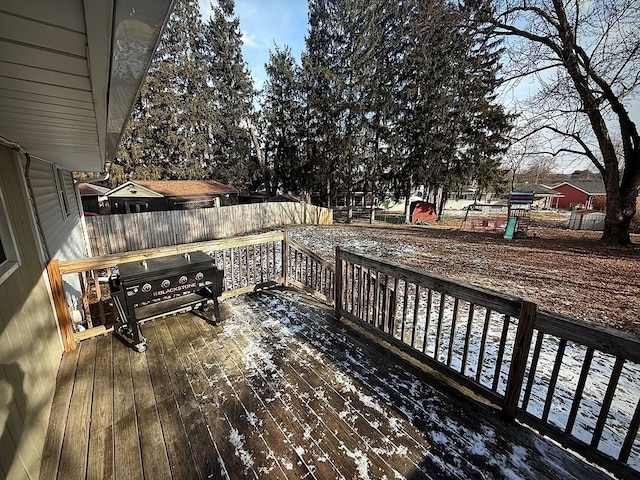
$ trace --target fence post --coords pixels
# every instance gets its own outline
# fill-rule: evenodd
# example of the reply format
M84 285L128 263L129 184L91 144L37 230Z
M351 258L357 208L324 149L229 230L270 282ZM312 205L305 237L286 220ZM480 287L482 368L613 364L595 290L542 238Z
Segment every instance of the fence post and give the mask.
M537 312L538 304L529 301L522 300L518 324L507 382L503 406L502 410L507 419L514 420L522 386L532 339Z
M281 262L282 272L284 281L284 285L286 288L289 284L289 241L288 230L285 229L283 232L283 237L281 251Z
M342 314L342 304L343 272L342 265L341 250L339 246L336 246L335 261L336 262L335 269L335 285L334 292L335 314L336 319L339 320Z
M77 347L73 336L73 331L71 317L69 311L63 286L63 281L59 266L59 261L54 259L47 264L47 270L54 304L62 338L63 346L65 352L72 351Z

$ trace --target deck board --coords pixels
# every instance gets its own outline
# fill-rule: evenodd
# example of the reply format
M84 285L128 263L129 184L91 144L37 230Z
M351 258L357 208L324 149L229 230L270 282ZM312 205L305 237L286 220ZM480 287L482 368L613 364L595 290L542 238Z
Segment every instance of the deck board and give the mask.
M98 478L107 480L114 478L113 461L113 365L112 335L99 337L95 342L96 348L95 383L93 393L93 400L89 438L87 478ZM89 344L84 342L82 348Z
M113 371L114 391L113 395L114 401L114 465L116 478L141 478L143 474L140 446L135 408L133 382L129 356L130 350L125 348L122 344L114 341L113 357L114 367ZM68 475L67 471L62 478L75 478Z
M492 410L469 401L332 319L332 311L311 298L290 290L272 290L225 300L221 305L223 327L215 327L188 313L153 320L141 326L149 344L145 353L136 353L111 336L82 342L78 351L63 356L40 478L143 478L204 479L211 478L310 479L406 478L410 479L489 478L562 479L607 478L606 474L521 426L504 422Z

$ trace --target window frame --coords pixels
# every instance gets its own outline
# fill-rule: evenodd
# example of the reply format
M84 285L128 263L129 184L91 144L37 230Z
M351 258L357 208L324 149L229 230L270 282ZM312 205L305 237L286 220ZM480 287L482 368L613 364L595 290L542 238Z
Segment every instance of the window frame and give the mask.
M21 260L14 233L8 213L8 209L4 197L2 189L0 187L0 245L4 253L6 259L0 263L0 284L4 283L21 264Z

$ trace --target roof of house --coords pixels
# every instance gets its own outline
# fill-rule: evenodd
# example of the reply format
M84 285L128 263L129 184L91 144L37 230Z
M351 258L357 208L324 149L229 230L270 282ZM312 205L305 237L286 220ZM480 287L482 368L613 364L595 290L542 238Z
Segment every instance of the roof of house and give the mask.
M116 191L127 185L136 185L152 191L167 197L198 195L212 195L235 194L239 192L234 188L213 180L160 180L156 181L142 180L132 180L113 189L109 193Z
M601 181L591 181L587 182L575 181L566 181L555 185L551 188L555 189L560 186L565 185L569 185L584 192L585 193L591 195L602 195L606 194L606 189L604 183Z
M77 186L79 192L81 196L104 196L109 190L108 188L97 185L86 183L79 183Z
M560 196L561 194L555 190L547 186L541 184L535 183L527 183L523 183L515 184L513 190L520 191L533 191L536 196Z
M236 194L239 192L234 188L213 180L171 180L149 181L140 181L134 180L133 182L149 189L167 196L201 195L204 194Z

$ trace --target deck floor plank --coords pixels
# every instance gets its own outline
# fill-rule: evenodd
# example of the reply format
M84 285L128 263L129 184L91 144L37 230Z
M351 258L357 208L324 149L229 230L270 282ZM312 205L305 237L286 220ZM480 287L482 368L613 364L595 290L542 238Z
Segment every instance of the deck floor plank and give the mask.
M41 479L131 478L188 480L200 478L309 479L369 479L373 478L444 479L454 478L607 479L607 474L518 424L506 424L495 411L461 396L332 317L333 311L304 294L289 290L276 289L227 299L221 305L223 327L213 327L190 313L153 320L141 326L149 344L146 352L138 354L110 336L81 342L79 350L63 355L41 469Z
M181 417L191 448L191 455L196 469L200 478L206 478L214 471L215 459L210 453L215 449L205 420L200 409L195 395L189 383L185 369L180 358L189 347L188 343L179 341L173 336L168 327L168 323L174 324L184 318L173 316L168 318L159 319L154 322L155 331L162 348L166 366L171 384Z
M341 371L327 359L326 355L317 349L309 347L308 343L297 337L290 337L287 342L287 355L295 359L300 382L306 382L313 391L324 393L317 398L322 400L316 407L321 411L331 411L330 415L347 419L367 449L373 451L405 477L412 474L412 478L429 478L426 472L420 472L420 464L430 448L429 442L406 420L396 418L386 403L378 402L362 392L361 386L356 382L345 379ZM286 339L287 326L273 318L266 319L262 312L262 322L276 339ZM253 312L264 311L264 307L255 297L253 303L249 305ZM300 329L299 334L305 334Z
M252 465L247 465L243 460L244 450L233 444L230 439L237 436L242 430L237 429L237 433L231 431L234 427L232 419L238 419L236 402L232 402L233 394L225 380L224 372L217 364L215 356L212 352L207 351L204 341L199 335L191 336L193 346L200 355L200 368L191 371L190 379L195 389L201 393L202 409L204 415L207 420L214 444L217 461L217 473L220 477L237 475L241 475L246 478L257 478L258 476Z
M271 343L274 339L269 338L262 329L256 329L255 324L251 330L242 325L228 325L227 329L221 333L221 338L227 337L239 347L231 352L241 351L247 354L246 363L262 375L265 387L271 388L271 394L280 396L284 401L287 409L296 415L308 440L297 448L311 448L311 454L324 461L329 458L339 472L347 478L351 478L356 474L359 467L364 468L361 463L364 459L360 447L355 441L357 434L343 421L337 421L335 417L327 415L323 416L321 412L317 411L316 396L320 393L313 390L299 381L299 377L295 372L288 359L274 356ZM370 464L365 467L371 469L372 478L394 478L393 471L376 462L375 456L368 458ZM319 456L313 451L314 444L308 441L312 438L326 456ZM255 351L255 345L267 345L267 349ZM247 315L247 311L240 311L238 316Z
M298 472L304 476L309 473L306 469L294 472L283 459L280 451L273 448L274 444L272 438L284 439L271 422L264 422L264 417L260 414L263 406L256 401L253 393L245 381L243 373L237 370L230 357L227 353L229 347L216 348L216 344L206 343L212 358L216 364L212 368L219 378L216 388L221 388L223 393L223 401L220 406L232 427L233 432L231 440L237 442L236 455L241 452L241 458L247 469L251 463L251 468L259 478L298 478ZM214 340L209 336L212 332L209 326L194 319L197 333L210 342Z
M49 480L57 477L63 442L69 414L69 407L74 384L79 355L79 348L64 354L61 360L57 375L56 384L56 388L50 414L48 429L43 449L39 480Z
M111 335L98 337L95 342L96 346L95 384L93 394L90 435L89 440L88 462L87 479L110 479L114 478L113 457L114 453L113 428L113 358L112 343L113 339Z
M131 354L130 358L134 392L134 396L144 478L150 479L171 478L171 472L161 424L150 374L146 354L141 355Z
M309 438L303 422L295 416L279 392L275 392L264 380L263 371L256 375L245 371L243 367L243 359L235 351L236 345L220 338L220 335L211 335L211 330L203 329L202 333L210 347L212 352L228 353L229 357L233 360L234 370L230 374L232 378L237 375L242 376L248 388L259 401L260 405L265 407L269 415L280 430L286 439L286 443L280 443L270 448L275 449L281 449L285 446L291 449L288 454L292 459L292 466L301 466L303 470L300 478L307 478L307 471L312 478L341 478L331 461L329 455L318 447L313 438ZM314 449L300 447L307 444L315 444ZM221 308L221 314L225 316L226 307ZM227 368L233 364L227 362ZM281 456L286 456L286 452L282 452Z
M255 436L261 439L264 445L254 444L259 448L265 450L266 458L270 458L277 463L277 470L275 465L267 463L258 473L262 477L268 471L279 475L275 478L287 478L296 479L313 478L313 474L304 461L296 452L292 445L290 436L283 429L284 416L273 416L273 410L267 405L262 397L262 392L257 392L245 376L243 371L233 361L230 355L227 360L223 360L216 355L216 348L219 344L212 328L196 318L192 318L193 322L184 322L183 326L190 336L199 344L196 351L202 351L209 348L209 354L217 361L217 371L223 371L220 367L224 364L227 387L225 394L232 397L242 406L244 420L248 423L245 437ZM227 350L223 348L217 348L218 352Z
M62 449L58 474L58 478L64 479L69 478L85 478L87 467L91 410L94 385L94 375L96 356L96 342L79 345L80 352L78 363L78 367L69 409L73 414L69 416Z
M303 346L283 330L276 332L270 329L281 323L277 320L262 312L260 322L266 330L262 334L266 334L275 339L273 359L276 364L281 365L285 376L291 376L290 384L297 391L309 392L306 401L307 410L318 413L318 418L337 434L341 449L354 461L363 461L366 455L367 467L374 478L394 478L399 476L420 478L418 467L422 456L416 459L416 463L409 460L405 451L401 446L402 436L394 432L393 438L384 437L377 428L377 424L385 422L383 418L378 418L373 424L361 417L358 413L336 390L337 371L322 363L318 350L310 352L308 356L298 355L305 350ZM239 328L249 336L256 333L244 319L248 316L236 315L233 320L240 323ZM252 316L261 305L247 302ZM413 441L410 446L413 450L423 453L429 448L419 449ZM358 407L364 407L364 403L357 398ZM247 343L256 342L257 338L248 338ZM310 361L313 365L313 369L307 367ZM364 469L364 464L357 465L353 465ZM394 456L396 451L401 453ZM426 448L428 443L424 441ZM425 474L422 478L428 478Z
M117 340L113 344L114 404L114 469L116 478L143 478L138 428L135 409L132 375L130 361L130 349Z
M160 342L156 334L155 322L148 322L143 325L143 332L148 340L148 347L145 353L147 360L151 379L154 390L159 419L161 423L164 441L171 471L172 479L193 479L199 476L192 459L190 446L188 437L180 416L177 401L173 393Z

